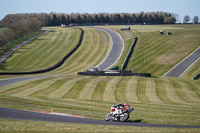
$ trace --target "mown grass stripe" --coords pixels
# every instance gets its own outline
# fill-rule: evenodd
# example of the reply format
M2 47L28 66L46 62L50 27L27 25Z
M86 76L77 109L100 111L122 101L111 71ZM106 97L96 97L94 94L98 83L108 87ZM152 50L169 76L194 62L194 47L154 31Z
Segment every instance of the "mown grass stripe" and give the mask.
M140 102L136 93L137 85L138 87L138 82L139 78L132 77L127 81L127 85L125 91L125 95L128 102Z
M166 95L169 99L170 100L169 103L171 101L175 103L183 103L185 102L181 99L180 98L177 94L176 89L175 89L173 84L169 78L167 80L166 78L162 80L166 83L164 83L164 88L166 88L165 92L166 90Z
M200 100L198 96L199 95L195 95L197 94L193 91L192 90L188 85L187 83L184 83L181 81L176 82L179 83L181 85L182 91L185 95L189 102L190 101L192 103L196 102L200 102Z
M182 85L180 83L172 81L174 89L176 89L177 94L180 98L181 99L186 102L193 102L187 95L184 91Z
M48 87L49 86L55 82L55 81L50 80L46 80L42 82L41 83L34 86L30 88L27 88L24 90L11 95L11 96L22 97L29 97L34 95L34 93L36 93L38 91Z
M140 78L138 81L137 90L136 88L136 93L138 97L138 99L142 102L149 102L149 100L147 96L146 95L146 89L145 91L146 85L146 80L145 82L144 78Z
M62 67L57 71L55 72L63 73L61 72L70 73L73 71L75 73L77 68L80 68L80 66L83 66L84 60L89 56L91 51L94 46L92 45L94 40L93 40L92 36L93 36L91 32L87 30L85 31L84 29L85 33L84 34L82 43L78 50L69 58L63 66L64 67ZM87 65L86 69L88 67Z
M97 34L96 30L92 29L91 31L90 29L90 35L88 39L89 40L91 41L89 42L86 41L87 47L87 48L89 51L84 55L79 57L82 57L81 60L82 63L81 64L76 66L77 67L72 67L74 68L69 70L72 72L73 71L77 71L81 69L81 67L84 67L84 69L88 69L88 66L93 65L97 65L97 63L95 64L96 59L98 58L96 57L102 57L101 52L102 54L101 48L102 50L102 46L100 44L100 38L99 34ZM99 52L101 54L96 54Z
M56 90L52 92L52 93L48 95L48 98L54 98L52 99L61 98L67 93L68 93L68 92L74 85L77 81L82 80L87 77L78 77L74 79L73 77L71 80L70 76L69 78L67 78L65 82Z
M38 84L39 84L50 79L50 78L46 79L45 79L34 81L30 83L22 85L9 89L6 90L0 93L0 95L10 95L26 90L27 88L31 88L37 85Z
M84 35L84 37L82 43L80 47L66 62L59 70L55 71L57 73L70 73L75 74L76 71L84 70L88 69L88 66L91 65L96 65L100 63L106 55L105 52L106 54L109 50L110 45L109 38L104 32L95 29L87 28L83 28L85 32Z
M110 102L116 102L115 93L114 93L116 89L116 87L118 83L121 78L122 77L109 77L110 80L108 82L105 88L103 96L103 101Z
M78 49L74 52L75 53L71 55L69 59L65 61L65 63L57 69L51 72L52 73L56 74L57 73L68 73L68 71L73 67L71 66L72 62L73 62L77 59L74 59L74 55L75 54L79 53L80 51L78 50L82 47L82 43L81 46L79 48L79 49ZM71 41L67 44L70 44L70 49L71 47L70 51L73 47L74 49L74 45L77 44L78 41L80 37L80 31L81 30L77 29L75 31L76 36L75 34L72 40L71 38Z
M71 39L75 38L79 38L80 34L79 29L68 28L62 29L64 28L57 28L47 27L51 30L53 30L53 32L51 32L47 35L42 36L30 43L19 49L18 54L16 51L16 55L12 56L11 60L9 61L8 59L8 63L10 63L6 69L9 71L30 71L42 69L47 68L50 66L54 65L65 55L70 51L77 42L78 41L71 41ZM78 31L76 35L75 34L76 31Z
M80 93L84 87L85 85L88 81L88 79L82 79L84 80L77 81L74 85L69 91L69 92L62 97L62 98L77 99Z
M166 90L169 89L165 87L165 82L163 82L163 81L158 79L158 80L155 81L156 85L156 92L161 101L168 103L172 103L173 101L169 98Z
M148 98L150 102L157 103L157 102L159 103L163 102L162 101L159 97L157 93L157 89L156 88L157 86L154 79L147 79L146 86L145 91L146 89L146 95Z
M55 82L46 88L40 90L34 93L32 96L45 98L52 92L58 89L61 85L65 83L65 79L63 79L61 80L55 81Z
M106 84L107 86L108 81L104 80L103 81L99 81L96 87L92 96L92 100L97 101L102 101L103 99L103 95L105 90Z
M98 77L92 78L92 76L90 80L89 78L89 81L84 87L82 91L80 92L79 99L83 99L92 100L93 94L95 90L95 88L96 88L98 83L102 80L104 79L102 77Z
M192 91L196 93L198 96L200 98L200 82L195 82L195 83L193 82L184 81L187 82L188 86L192 89ZM194 84L197 83L199 83L199 84Z
M127 102L126 96L125 95L125 91L127 83L126 78L127 80L126 76L125 78L121 78L117 85L117 87L115 91L115 96L117 101L120 102Z

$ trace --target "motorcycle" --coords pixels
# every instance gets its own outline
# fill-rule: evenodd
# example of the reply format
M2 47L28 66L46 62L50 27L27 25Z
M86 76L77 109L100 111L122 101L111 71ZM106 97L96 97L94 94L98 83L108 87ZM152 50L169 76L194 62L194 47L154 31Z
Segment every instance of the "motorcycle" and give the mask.
M118 104L116 105L111 107L110 113L108 113L105 117L105 121L111 121L109 120L124 122L128 120L129 119L129 115L134 109L135 108L130 108L130 105L126 104Z

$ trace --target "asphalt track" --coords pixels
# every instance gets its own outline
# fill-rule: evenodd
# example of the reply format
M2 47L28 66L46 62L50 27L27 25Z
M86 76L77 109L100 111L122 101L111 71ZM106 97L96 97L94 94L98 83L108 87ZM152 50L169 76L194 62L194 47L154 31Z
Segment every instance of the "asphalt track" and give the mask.
M38 121L54 122L65 123L71 123L88 124L92 124L109 125L115 125L132 126L136 126L153 127L165 127L182 128L200 128L200 126L196 126L178 125L158 124L154 124L137 122L117 122L100 120L84 118L71 117L67 116L56 115L41 113L28 111L18 110L13 109L5 108L0 107L0 118L5 119L23 120Z
M54 77L63 76L61 75L42 75L40 76L36 76L22 77L15 78L1 79L0 82L0 87L6 86L9 85L20 82L27 80L35 79L40 78L50 77Z
M115 64L119 59L120 58L124 48L124 44L123 40L119 34L120 33L118 33L115 31L108 29L104 28L100 28L94 27L101 30L105 32L110 36L112 43L112 47L109 53L105 59L98 65L96 66L100 67L101 72L102 71L105 70ZM93 26L92 28L94 28Z
M174 67L169 71L165 74L164 75L164 76L175 77L179 77L186 71L197 61L200 59L200 48L197 49L183 60Z

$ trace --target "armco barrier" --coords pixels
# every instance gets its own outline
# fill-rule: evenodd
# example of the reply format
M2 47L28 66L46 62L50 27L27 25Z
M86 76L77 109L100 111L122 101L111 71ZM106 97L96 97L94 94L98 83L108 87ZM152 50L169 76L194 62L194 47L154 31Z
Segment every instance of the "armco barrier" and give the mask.
M84 72L77 72L77 75L92 76L136 76L147 77L151 77L151 74L149 73L133 73L130 71L116 71L110 72L104 71L90 72L92 71L88 71Z
M36 74L48 72L53 70L59 67L63 64L65 60L69 58L79 47L81 44L83 38L84 30L83 32L82 28L78 28L82 31L81 32L80 36L79 41L75 47L64 57L56 64L48 68L40 70L28 72L0 72L0 75L17 75L32 74Z
M193 80L196 80L200 78L200 73L194 77Z
M122 65L121 69L122 71L126 69L127 65L132 54L132 53L137 41L137 37L135 35L135 37L129 51Z

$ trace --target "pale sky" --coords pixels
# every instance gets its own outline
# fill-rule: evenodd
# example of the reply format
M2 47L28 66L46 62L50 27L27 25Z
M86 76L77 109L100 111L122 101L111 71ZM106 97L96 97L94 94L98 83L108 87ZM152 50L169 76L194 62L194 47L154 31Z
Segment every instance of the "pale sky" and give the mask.
M59 13L100 13L102 12L107 13L139 13L142 11L147 12L151 12L162 11L172 13L177 13L179 16L179 20L182 21L185 15L189 15L191 19L192 20L194 16L199 16L200 19L200 0L0 0L1 7L0 10L0 21L5 15L9 14L22 13L48 13L52 12Z

